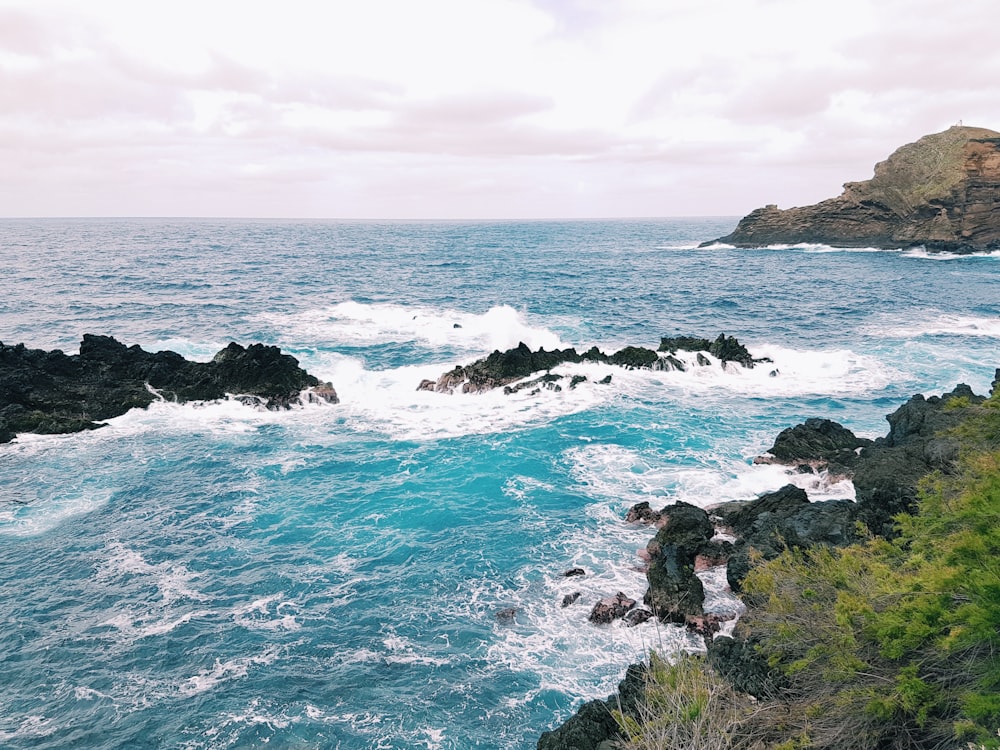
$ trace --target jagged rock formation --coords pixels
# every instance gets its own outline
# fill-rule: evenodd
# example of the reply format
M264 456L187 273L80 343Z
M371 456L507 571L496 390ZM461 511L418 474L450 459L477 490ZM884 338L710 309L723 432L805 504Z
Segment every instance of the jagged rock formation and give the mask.
M714 528L706 512L702 509L684 502L678 502L663 509L659 515L664 524L645 548L650 561L646 574L650 586L643 599L662 620L683 624L689 616L703 615L704 589L702 582L695 574L695 559L714 535Z
M855 523L858 512L856 504L846 500L810 502L805 491L793 485L787 485L775 492L767 493L748 503L731 503L716 508L714 512L717 518L738 537L733 554L728 558L727 579L732 590L738 591L751 566L751 550L755 550L766 560L775 558L787 548L806 548L821 544L836 546L848 544L856 540Z
M448 393L458 390L464 393L478 393L501 387L509 394L530 387L544 387L554 390L562 390L557 383L563 376L549 373L533 381L511 385L536 373L548 371L561 364L588 362L607 364L633 369L648 369L660 371L685 370L687 365L674 356L678 350L709 353L720 360L723 366L732 361L750 369L755 363L771 361L766 359L754 359L746 348L734 337L722 334L714 341L692 337L663 338L657 351L642 347L628 346L609 355L593 347L579 354L575 348L547 351L543 347L534 352L522 342L516 347L503 352L497 350L485 358L464 366L458 366L434 380L423 380L417 389ZM574 376L569 384L571 388L586 380L583 376ZM698 359L699 365L707 366L712 362L702 355ZM606 377L601 383L610 382Z
M904 146L875 166L873 179L845 184L842 195L813 205L779 210L774 204L755 210L742 219L733 233L714 241L746 248L778 244L818 243L842 247L904 248L924 245L928 250L965 253L1000 249L1000 133L982 128L956 126L940 133L929 135Z
M612 741L619 736L619 729L613 712L620 712L624 716L638 719L640 708L644 700L647 668L640 663L629 666L625 677L619 685L618 692L604 700L594 700L584 704L572 717L555 729L542 734L537 744L537 750L602 750L612 747Z
M726 503L713 508L710 517L696 507L680 503L657 512L643 502L632 507L627 515L630 522L662 526L647 547L649 591L646 597L664 620L689 623L702 606L703 593L694 573L696 556L709 554L713 521L728 528L738 537L732 548L717 550L728 559L728 580L736 592L752 564L751 548L764 559L774 558L787 548L850 544L858 540L857 520L863 521L875 535L892 536L894 515L913 510L919 480L932 471L953 472L962 445L956 430L966 417L964 407L986 400L961 383L950 393L928 397L915 395L886 418L891 426L886 437L870 441L827 419L812 419L780 433L769 452L768 461L795 467L805 464L825 469L837 467L853 478L858 502L841 500L810 502L805 492L792 484L748 502ZM755 649L755 635L738 623L732 637L706 637L709 664L738 690L762 699L783 689L785 678ZM619 729L609 714L618 707L614 696L607 701L590 701L561 726L542 735L538 749L611 748ZM635 719L636 699L642 701L642 684L634 684L623 704L623 713ZM622 689L642 674L640 665L632 665ZM991 395L1000 390L1000 368L996 369Z
M8 441L21 432L57 434L100 428L101 421L120 415L135 407L145 408L159 397L177 401L214 400L233 394L245 402L270 408L284 408L297 400L304 389L311 388L310 399L337 403L337 395L330 383L323 383L299 367L296 359L273 346L230 344L207 363L190 362L171 350L149 354L136 345L128 347L111 337L86 334L77 355L66 355L61 350L46 351L0 344L0 443Z

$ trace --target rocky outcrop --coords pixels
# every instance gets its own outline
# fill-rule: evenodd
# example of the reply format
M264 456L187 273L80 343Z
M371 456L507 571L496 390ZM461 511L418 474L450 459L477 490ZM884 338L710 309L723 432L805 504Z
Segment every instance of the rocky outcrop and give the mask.
M678 502L660 511L660 520L663 524L653 539L647 544L646 551L649 562L647 572L649 587L643 600L661 620L682 623L689 617L704 615L704 586L694 571L696 559L714 535L715 529L706 512L701 508L682 502Z
M807 548L822 544L840 547L858 540L857 520L864 520L875 534L892 535L892 517L913 508L918 480L931 471L952 472L961 446L954 429L966 419L965 407L986 400L961 384L950 393L926 398L917 394L887 417L890 427L887 436L873 441L858 437L836 422L815 418L780 433L769 453L770 460L790 465L811 464L841 465L853 472L858 501L810 502L805 491L791 484L749 502L726 503L712 508L710 516L694 506L678 503L657 512L642 502L629 509L629 522L663 525L646 549L650 587L646 601L655 600L661 617L688 625L705 636L709 664L737 690L763 699L777 694L786 687L786 679L759 653L750 630L737 622L732 637L718 635L711 616L701 617L700 582L689 586L702 558L706 564L728 558L728 579L735 592L751 566L751 548L765 559L772 559L788 548ZM559 728L542 736L538 748L611 748L617 729L609 711L619 708L615 695L607 701L591 701ZM712 537L715 523L726 528L738 538L732 548ZM626 715L637 718L638 703L627 703ZM1000 369L996 370L991 394L1000 389ZM629 697L642 699L641 689ZM634 677L637 664L628 673Z
M857 437L852 431L829 419L810 418L803 423L782 431L766 454L755 458L753 463L764 464L774 463L797 467L807 467L812 471L827 471L833 474L849 477L853 475L853 468L859 460L861 449L872 444L872 440Z
M741 220L733 233L714 241L746 248L778 244L819 243L843 247L903 248L924 245L928 250L964 253L1000 249L1000 146L1000 133L982 128L956 126L940 133L929 135L904 146L875 166L873 179L845 184L842 195L810 206L779 210L774 204L753 211Z
M805 491L793 485L787 485L775 492L767 493L748 503L732 503L715 508L716 517L738 537L734 550L728 559L727 578L732 591L738 591L751 565L752 550L756 550L764 560L775 558L787 548L811 547L820 544L839 546L856 541L855 523L859 509L853 502L842 500L810 502Z
M678 351L701 352L706 352L721 360L723 364L730 362L735 362L749 369L757 363L772 361L767 358L754 359L746 348L734 337L721 334L713 341L688 336L672 337L662 337L658 351L674 354ZM699 358L699 364L704 363L704 358Z
M101 421L125 414L130 408L143 408L159 398L179 401L212 400L232 394L244 401L269 408L284 408L297 401L304 389L313 388L310 398L335 403L338 397L330 384L321 382L300 368L296 359L272 346L230 344L207 363L190 362L172 351L149 353L136 346L127 347L110 336L85 335L77 355L67 355L58 350L44 351L0 344L0 443L13 438L16 433L27 432L49 434L68 433L101 427Z
M607 364L630 369L647 369L660 371L685 370L685 364L672 355L679 349L687 351L705 351L720 359L724 367L727 362L735 362L748 368L767 359L754 359L746 348L735 337L721 335L714 341L691 337L663 338L658 351L642 347L628 346L609 355L593 347L581 353L574 348L548 351L543 348L533 352L523 341L516 347L503 352L497 350L486 357L464 366L457 366L434 380L424 379L416 389L448 393L479 393L503 387L505 393L511 394L527 388L563 390L557 383L563 376L547 372L561 364L588 362ZM586 379L582 376L573 376L568 387L574 387ZM547 374L530 381L517 383L541 371ZM598 382L605 384L611 380L609 376ZM683 346L673 346L678 341L684 342Z
M904 512L911 512L916 501L918 481L925 475L936 470L947 474L953 470L959 451L959 439L946 433L964 420L962 405L982 403L985 397L975 395L969 386L960 383L951 393L926 398L918 393L887 417L891 429L886 437L875 440L872 445L863 449L854 469L854 483L860 518L877 535L891 536L894 515Z
M604 700L594 700L584 704L575 714L554 730L542 734L537 744L537 750L610 750L615 739L619 737L619 728L613 714L620 711L622 715L638 720L644 698L647 669L642 663L629 666L624 679L619 685L618 692Z

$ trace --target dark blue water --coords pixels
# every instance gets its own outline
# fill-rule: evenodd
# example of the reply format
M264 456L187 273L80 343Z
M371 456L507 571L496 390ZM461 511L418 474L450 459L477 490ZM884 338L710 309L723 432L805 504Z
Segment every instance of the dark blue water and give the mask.
M642 499L661 506L678 498L704 505L773 489L788 480L779 470L749 464L781 428L813 415L832 417L867 435L884 433L884 415L913 392L937 393L963 380L984 393L1000 360L1000 257L931 258L919 253L838 251L823 247L747 250L695 247L732 229L732 219L609 222L362 223L178 220L0 221L0 341L74 351L85 331L205 360L231 340L279 344L338 389L343 403L267 414L230 402L200 405L157 404L86 435L22 438L0 451L0 746L18 748L125 747L526 748L585 699L606 694L646 649L695 646L669 626L594 627L586 619L594 600L621 590L640 599L646 585L635 554L650 534L621 523L623 511ZM590 378L573 391L452 396L415 391L420 380L508 346L655 346L664 334L733 335L775 364L748 371L698 367L684 373L628 372L601 366L569 368ZM847 486L808 486L816 498L850 494ZM519 609L514 623L499 623L494 614L507 606ZM589 571L583 580L558 575L574 565ZM562 596L581 590L580 602L563 610Z

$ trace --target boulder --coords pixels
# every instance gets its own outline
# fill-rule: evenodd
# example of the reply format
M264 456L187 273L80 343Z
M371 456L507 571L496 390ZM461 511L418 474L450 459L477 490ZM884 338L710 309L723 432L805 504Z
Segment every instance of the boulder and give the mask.
M653 510L648 501L643 501L633 505L627 512L624 520L629 523L639 523L647 525L653 525L659 523L662 517L660 512Z
M571 605L577 601L581 597L581 592L578 591L564 596L561 603L561 607L565 608Z
M857 437L848 429L830 419L810 418L803 423L781 431L766 455L755 458L754 463L777 463L799 467L808 467L811 471L826 470L839 474L851 476L851 469L859 458L860 449L872 444L872 440Z
M636 606L636 601L628 597L622 592L618 592L615 596L603 598L595 604L588 618L591 622L598 624L608 624L614 620L625 616L625 614Z
M649 563L647 570L648 589L643 600L662 620L673 622L684 622L688 615L703 615L704 589L702 582L695 574L695 559L714 534L714 527L704 509L682 502L664 508L661 514L663 525L646 547Z
M775 492L767 493L748 503L738 505L733 504L715 510L722 515L722 520L739 538L728 560L727 579L732 590L738 591L751 565L751 550L755 550L766 560L776 557L787 548L802 548L821 544L841 546L857 540L855 525L858 515L858 507L850 501L835 500L810 503L804 490L793 485L787 485Z

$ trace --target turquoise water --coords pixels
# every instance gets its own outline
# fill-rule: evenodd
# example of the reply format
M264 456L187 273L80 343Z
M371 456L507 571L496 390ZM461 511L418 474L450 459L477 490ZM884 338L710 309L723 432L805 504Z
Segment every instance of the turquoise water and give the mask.
M750 465L780 429L810 416L829 416L868 436L885 433L884 415L914 392L938 393L962 380L985 393L1000 361L1000 259L808 247L747 250L695 247L732 229L735 218L612 222L358 223L180 220L32 220L0 222L5 269L0 306L0 341L75 351L85 331L205 360L230 341L276 343L338 389L343 403L270 414L229 402L198 405L157 404L86 435L23 438L0 449L0 746L16 748L473 748L527 748L585 699L606 695L646 649L696 646L669 626L594 627L586 619L594 600L621 590L639 599L646 588L636 554L650 532L623 525L622 514L635 501L709 503L753 496L789 481L778 469ZM590 378L573 391L452 396L416 391L421 380L523 340L532 347L656 345L663 334L734 335L775 364L750 371L631 372L590 364L566 369ZM810 484L814 497L844 496L849 487ZM519 609L513 623L499 623L494 614L507 606ZM560 577L574 565L589 571L583 580ZM577 605L559 607L564 594L581 590Z

